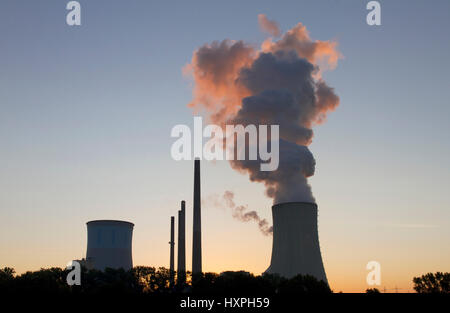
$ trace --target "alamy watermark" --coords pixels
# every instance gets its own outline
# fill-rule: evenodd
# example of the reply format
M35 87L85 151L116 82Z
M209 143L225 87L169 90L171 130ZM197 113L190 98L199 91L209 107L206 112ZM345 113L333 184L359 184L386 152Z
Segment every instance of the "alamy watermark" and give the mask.
M79 2L77 1L69 1L66 6L66 10L70 10L69 11L66 16L66 21L67 25L72 26L80 26L81 24L81 6Z
M194 117L194 128L193 135L189 126L180 124L173 127L171 131L171 137L178 138L172 145L171 150L171 155L174 160L192 160L193 158L211 160L247 160L248 153L248 160L261 160L260 167L261 171L273 171L277 169L279 164L279 125L255 125L251 124L245 125L225 125L225 130L218 125L210 124L203 128L203 122L202 117ZM203 137L210 138L203 146ZM270 138L269 135L269 127L270 129Z
M381 24L381 6L379 2L377 1L369 1L371 2L367 3L366 8L368 10L372 10L367 14L366 19L366 21L369 26L373 26L375 25L380 26Z
M77 285L81 285L81 267L80 262L72 260L74 261L69 261L66 266L66 270L71 270L68 274L66 278L66 281L69 286Z
M366 268L366 269L371 271L367 274L366 281L369 286L377 285L381 285L381 266L379 262L375 261L371 261L367 263Z
M66 5L66 10L70 11L66 14L66 22L68 26L81 26L81 6L79 1L69 1ZM366 6L366 9L371 11L366 15L366 21L369 26L377 25L377 26L381 25L381 6L379 1L369 1Z

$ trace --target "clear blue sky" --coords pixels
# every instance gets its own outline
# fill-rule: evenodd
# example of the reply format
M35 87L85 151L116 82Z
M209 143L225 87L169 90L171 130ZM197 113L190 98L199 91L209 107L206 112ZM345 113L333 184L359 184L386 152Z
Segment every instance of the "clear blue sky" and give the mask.
M265 38L258 28L257 15L261 13L278 22L284 32L300 21L307 27L313 39L336 39L343 56L336 70L324 75L341 99L341 105L329 118L327 123L315 128L315 138L311 148L317 161L316 174L310 181L320 209L320 238L330 283L344 290L360 290L365 287L365 263L378 259L386 271L386 284L409 286L411 276L434 270L448 271L450 262L450 165L450 102L448 94L450 87L450 1L382 1L382 26L372 28L366 24L366 1L101 1L82 1L82 26L70 27L65 24L66 1L36 1L2 0L0 4L0 266L13 266L20 272L52 265L62 266L71 259L85 254L85 221L98 218L125 219L135 222L134 256L135 264L168 266L169 216L175 214L180 200L187 199L189 211L192 195L192 163L173 161L170 156L170 130L176 124L192 124L192 112L185 106L191 100L191 84L180 72L198 46L214 40L241 39L258 46ZM271 239L262 236L253 224L241 224L231 218L230 213L213 208L204 208L205 270L243 269L262 272L269 263ZM203 197L228 190L236 191L237 200L270 219L270 201L263 196L263 187L236 173L224 162L203 165Z

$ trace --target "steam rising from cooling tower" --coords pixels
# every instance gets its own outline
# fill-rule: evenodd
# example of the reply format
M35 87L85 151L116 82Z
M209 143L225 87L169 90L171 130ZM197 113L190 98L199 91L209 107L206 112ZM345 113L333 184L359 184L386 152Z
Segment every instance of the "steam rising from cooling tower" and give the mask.
M229 124L255 125L268 124L280 124L280 162L277 171L267 172L260 171L260 160L238 160L230 161L234 169L248 174L251 181L263 182L266 187L266 195L274 199L274 203L293 202L316 202L306 178L315 174L315 160L308 147L313 137L312 127L325 121L327 114L338 106L339 98L321 77L322 70L335 68L340 55L336 50L337 42L312 40L305 26L300 23L280 37L276 42L271 37L264 41L259 51L241 41L226 40L204 45L194 52L191 62L184 69L185 73L190 73L194 80L193 99L189 106L198 111L205 111L213 122L220 125ZM274 35L280 33L277 24L260 15L259 20L263 29Z
M259 50L241 41L225 40L204 45L194 52L191 62L185 67L184 72L192 75L194 82L193 99L189 106L196 111L205 112L212 122L223 126L232 124L251 125L279 125L279 168L274 171L260 171L261 160L230 160L232 168L249 175L250 180L264 183L267 196L273 199L273 243L271 265L266 272L279 274L286 277L292 277L298 274L310 274L321 280L327 281L321 257L317 226L317 206L307 179L315 173L315 159L308 148L313 138L313 126L323 123L329 112L335 110L339 103L339 98L323 79L322 74L324 70L335 68L340 57L336 42L312 40L305 26L299 23L276 40L269 38L264 41ZM276 37L281 33L277 23L268 19L262 14L258 18L262 30ZM247 220L260 218L242 209L237 211L239 218Z

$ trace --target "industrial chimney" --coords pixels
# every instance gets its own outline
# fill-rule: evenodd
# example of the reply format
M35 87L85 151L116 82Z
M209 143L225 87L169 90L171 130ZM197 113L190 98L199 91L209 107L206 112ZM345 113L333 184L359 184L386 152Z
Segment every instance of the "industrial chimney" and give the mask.
M103 270L106 268L112 268L117 269L121 268L128 270L133 267L132 256L132 236L134 224L126 221L108 220L97 220L87 222L87 246L86 261L90 268L93 268L99 270Z
M169 241L170 247L170 284L173 285L174 279L174 244L175 246L174 237L174 216L171 216L171 220L170 237L170 243Z
M181 201L181 210L178 211L178 250L177 257L178 255L177 274L177 284L184 284L186 281L186 270L185 247L185 201Z
M313 276L320 280L327 281L321 255L318 237L317 218L317 205L314 203L298 202L279 203L272 207L273 223L273 242L271 263L266 273L278 274L287 278L291 278L299 274Z
M195 158L194 169L194 191L193 214L193 239L192 262L192 275L202 273L202 261L201 238L201 210L200 171L200 160Z

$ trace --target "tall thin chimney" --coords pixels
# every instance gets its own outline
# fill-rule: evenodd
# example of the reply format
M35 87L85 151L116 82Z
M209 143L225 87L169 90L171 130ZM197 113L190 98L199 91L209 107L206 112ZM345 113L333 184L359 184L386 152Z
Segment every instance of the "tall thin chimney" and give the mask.
M194 169L194 191L193 214L193 239L192 262L192 275L202 273L202 260L201 237L201 200L200 196L201 192L200 183L200 160L195 158Z
M174 216L171 216L171 222L170 239L170 243L169 241L170 247L170 284L173 285L174 277L174 244L175 246L174 237Z
M181 210L178 211L178 254L177 275L177 284L184 284L186 281L186 275L185 242L185 201L181 201Z

